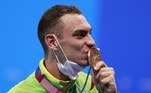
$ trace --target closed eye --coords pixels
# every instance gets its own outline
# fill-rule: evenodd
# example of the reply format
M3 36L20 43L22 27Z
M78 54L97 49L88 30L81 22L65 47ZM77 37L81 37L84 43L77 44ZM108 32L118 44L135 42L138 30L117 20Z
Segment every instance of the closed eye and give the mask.
M75 31L73 34L73 36L77 38L77 39L81 39L85 37L88 33L88 31L80 30L79 31Z

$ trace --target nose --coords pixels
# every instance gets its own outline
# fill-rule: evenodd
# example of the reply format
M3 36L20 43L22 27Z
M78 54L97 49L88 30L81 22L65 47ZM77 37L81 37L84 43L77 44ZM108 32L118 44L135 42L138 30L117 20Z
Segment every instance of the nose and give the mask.
M90 34L89 34L87 39L86 42L87 46L90 48L95 46L96 44L94 40Z

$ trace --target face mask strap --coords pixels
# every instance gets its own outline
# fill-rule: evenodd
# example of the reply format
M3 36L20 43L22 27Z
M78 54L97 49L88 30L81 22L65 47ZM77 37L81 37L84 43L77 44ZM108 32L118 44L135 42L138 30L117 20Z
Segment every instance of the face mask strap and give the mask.
M57 55L53 49L53 51L54 53L58 63L62 64L59 60L58 56Z
M60 44L56 36L53 34L54 37L56 42L58 45L60 49L63 54L64 57L67 62L68 60L68 59ZM59 59L55 51L53 51L55 55L58 62L60 63ZM62 64L62 63L61 62L61 64Z

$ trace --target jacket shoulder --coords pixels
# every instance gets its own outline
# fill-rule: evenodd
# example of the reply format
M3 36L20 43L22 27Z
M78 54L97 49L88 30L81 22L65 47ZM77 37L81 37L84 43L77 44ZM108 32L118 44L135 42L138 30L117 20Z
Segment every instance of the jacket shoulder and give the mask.
M8 93L47 93L47 92L40 84L35 77L35 72L33 73L28 77L24 80L19 83L9 90Z

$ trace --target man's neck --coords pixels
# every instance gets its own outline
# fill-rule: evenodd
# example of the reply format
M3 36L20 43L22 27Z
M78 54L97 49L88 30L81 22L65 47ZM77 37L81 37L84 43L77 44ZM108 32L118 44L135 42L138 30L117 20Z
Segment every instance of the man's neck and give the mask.
M56 59L52 59L48 58L43 61L45 61L44 64L49 73L55 77L56 78L60 80L66 81L70 81L70 78L67 76L66 76L60 72L57 66L57 62Z

